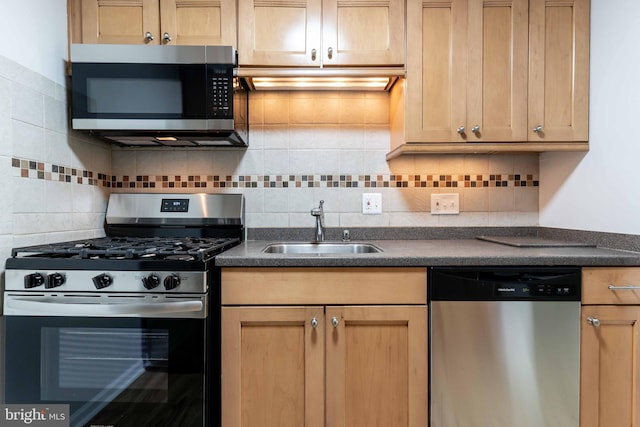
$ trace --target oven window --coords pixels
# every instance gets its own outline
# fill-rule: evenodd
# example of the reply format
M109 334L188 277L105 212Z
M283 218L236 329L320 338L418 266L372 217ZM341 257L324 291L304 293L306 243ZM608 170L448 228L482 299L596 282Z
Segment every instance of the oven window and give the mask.
M70 405L70 426L201 426L213 404L208 401L207 370L211 364L218 370L215 377L219 378L219 362L212 363L207 360L208 350L207 338L209 333L217 333L218 327L211 331L206 319L160 318L133 318L4 316L0 320L4 324L5 354L4 403L29 404L61 403Z
M169 329L123 328L42 327L41 332L41 399L48 401L98 401L120 403L128 402L147 403L164 403L168 401L169 378Z

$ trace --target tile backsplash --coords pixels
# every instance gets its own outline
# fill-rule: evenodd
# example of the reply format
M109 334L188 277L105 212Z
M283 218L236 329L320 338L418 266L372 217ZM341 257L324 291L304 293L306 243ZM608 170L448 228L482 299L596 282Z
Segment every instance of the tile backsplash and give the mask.
M535 226L538 222L538 154L451 155L407 156L387 162L385 156L389 149L389 94L385 92L251 92L250 97L250 136L248 149L180 149L114 148L112 155L111 191L157 191L180 192L217 191L245 193L247 203L247 224L249 228L314 226L309 210L325 199L326 222L328 227L413 226ZM460 194L461 215L430 216L430 194L437 193L455 192ZM366 192L381 192L383 201L383 215L361 215L361 195Z
M313 219L308 212L321 200L325 201L326 224L330 227L485 226L536 226L538 222L538 156L534 154L406 156L387 162L385 156L389 149L388 92L251 92L250 97L250 136L248 149L216 148L124 148L108 145L68 129L66 89L0 56L0 175L13 185L0 187L0 196L4 196L5 208L0 215L0 246L6 256L9 247L101 235L108 194L113 191L162 192L242 192L246 197L248 228L283 227L313 227ZM431 193L460 193L460 215L432 216L429 211ZM382 215L361 215L361 196L366 192L382 193Z
M0 197L3 207L0 211L0 260L10 256L10 249L14 247L102 235L105 208L110 188L96 183L94 178L86 175L87 171L111 172L111 146L68 130L67 99L65 87L0 55Z

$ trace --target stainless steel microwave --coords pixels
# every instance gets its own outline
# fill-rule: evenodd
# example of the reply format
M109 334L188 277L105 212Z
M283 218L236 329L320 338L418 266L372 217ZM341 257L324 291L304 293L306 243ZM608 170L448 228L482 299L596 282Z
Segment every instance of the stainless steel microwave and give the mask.
M87 132L112 142L127 146L248 146L248 91L243 81L236 76L237 52L232 46L170 46L73 44L70 51L71 71L71 105L73 129Z

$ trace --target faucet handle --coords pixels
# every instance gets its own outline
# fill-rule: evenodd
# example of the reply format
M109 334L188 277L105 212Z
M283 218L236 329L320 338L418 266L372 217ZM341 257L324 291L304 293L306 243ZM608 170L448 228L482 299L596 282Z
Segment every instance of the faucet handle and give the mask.
M319 207L311 209L311 215L315 216L319 216L323 215L323 208L324 200L320 200Z

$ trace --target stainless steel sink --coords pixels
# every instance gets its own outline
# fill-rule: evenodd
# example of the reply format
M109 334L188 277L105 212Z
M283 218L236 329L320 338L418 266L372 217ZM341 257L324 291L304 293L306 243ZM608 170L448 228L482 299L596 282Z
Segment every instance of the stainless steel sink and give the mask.
M379 253L383 250L373 244L365 243L359 243L323 242L319 243L289 242L284 243L276 243L267 245L263 250L264 253L283 254L356 254Z

